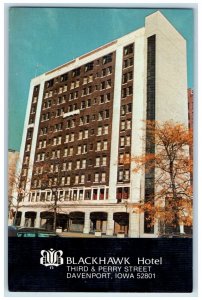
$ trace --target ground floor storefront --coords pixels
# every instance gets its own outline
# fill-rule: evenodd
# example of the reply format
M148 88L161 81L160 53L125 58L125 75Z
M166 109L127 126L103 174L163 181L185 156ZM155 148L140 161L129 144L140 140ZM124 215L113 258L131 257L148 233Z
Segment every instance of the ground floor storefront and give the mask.
M77 205L79 206L64 205L57 208L56 221L56 228L63 232L77 232L86 234L99 232L103 235L110 236L116 236L121 234L127 237L139 237L143 235L144 227L144 221L142 215L135 212L132 203L127 206L123 204L106 204L104 205ZM16 221L15 224L22 227L31 227L44 228L48 230L53 230L55 214L53 210L47 206L32 206L28 205L21 208L19 208L16 216L14 215Z

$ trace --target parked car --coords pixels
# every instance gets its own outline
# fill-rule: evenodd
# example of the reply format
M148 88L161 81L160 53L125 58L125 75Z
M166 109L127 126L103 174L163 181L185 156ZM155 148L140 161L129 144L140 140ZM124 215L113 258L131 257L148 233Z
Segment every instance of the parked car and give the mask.
M46 229L41 228L27 227L23 227L25 228L20 228L17 232L17 237L33 237L31 238L40 237L50 238L53 237L58 237L58 236L55 232L46 230Z
M17 233L19 229L19 227L13 225L9 225L11 226L8 226L8 237L16 237L17 235Z

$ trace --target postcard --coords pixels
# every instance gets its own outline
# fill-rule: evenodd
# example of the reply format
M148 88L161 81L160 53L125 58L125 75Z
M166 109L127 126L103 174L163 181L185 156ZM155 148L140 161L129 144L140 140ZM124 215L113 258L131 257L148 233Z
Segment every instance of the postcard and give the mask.
M10 292L70 292L191 293L193 288L192 258L193 246L193 187L193 56L194 16L193 9L173 8L138 8L34 7L10 7L9 12L9 144L8 239L8 288Z

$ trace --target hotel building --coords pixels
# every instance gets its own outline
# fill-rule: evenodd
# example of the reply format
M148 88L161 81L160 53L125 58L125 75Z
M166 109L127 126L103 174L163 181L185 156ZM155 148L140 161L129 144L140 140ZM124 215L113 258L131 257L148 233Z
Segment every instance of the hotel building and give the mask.
M130 161L130 157L141 155L148 151L145 141L147 133L144 120L153 120L162 121L173 120L188 125L186 47L186 41L159 11L145 17L145 26L43 74L31 80L21 150L19 167L23 189L30 193L20 200L17 216L18 223L22 226L30 226L51 228L53 224L53 203L57 203L57 225L66 231L77 231L88 233L100 229L105 235L113 235L123 230L128 237L157 237L158 228L147 228L144 213L137 214L135 208L155 188L152 184L155 173L148 176L143 172L134 172L134 162Z

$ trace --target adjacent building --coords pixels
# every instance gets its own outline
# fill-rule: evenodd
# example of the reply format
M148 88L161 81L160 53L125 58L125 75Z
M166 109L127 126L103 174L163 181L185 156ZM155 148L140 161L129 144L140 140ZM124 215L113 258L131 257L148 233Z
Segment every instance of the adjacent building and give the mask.
M193 101L193 89L189 88L188 91L188 115L189 129L193 130L193 110L194 106Z
M157 228L147 228L144 214L135 214L135 208L147 195L151 188L152 178L142 173L133 172L134 164L129 158L138 155L142 155L147 151L145 141L147 133L143 120L156 120L161 121L172 120L188 124L187 91L186 41L159 11L145 18L145 26L120 38L98 48L35 78L31 81L21 148L19 169L21 173L22 187L30 194L22 199L18 209L18 217L20 225L52 228L53 224L53 216L52 203L57 204L57 226L61 226L65 231L80 231L86 233L96 230L100 230L107 235L112 235L120 231L131 237L153 237L157 235Z

